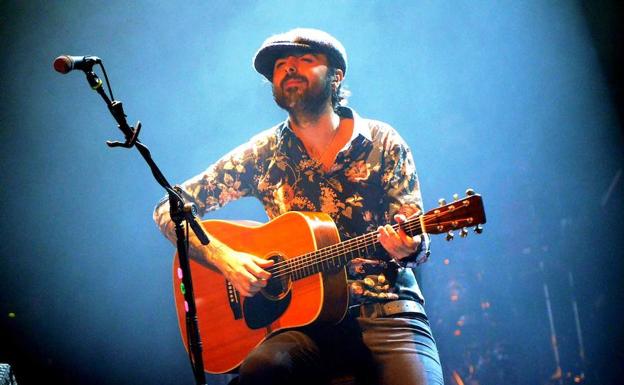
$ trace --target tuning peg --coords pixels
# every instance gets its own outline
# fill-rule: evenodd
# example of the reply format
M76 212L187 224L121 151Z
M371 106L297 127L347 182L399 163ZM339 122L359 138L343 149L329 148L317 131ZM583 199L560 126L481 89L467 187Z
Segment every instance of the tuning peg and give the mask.
M483 232L483 227L480 223L479 225L475 226L474 231L475 233L480 234Z
M446 205L446 200L444 198L440 198L438 201L438 203L440 207Z
M454 235L452 231L448 231L446 235L446 240L449 241L453 240L454 239Z
M463 239L464 238L468 236L468 231L464 226L460 231L460 235Z
M454 194L453 195L453 200L456 201L459 199L459 195L456 193Z
M472 188L468 188L465 192L465 193L467 196L471 196L476 194L475 192Z

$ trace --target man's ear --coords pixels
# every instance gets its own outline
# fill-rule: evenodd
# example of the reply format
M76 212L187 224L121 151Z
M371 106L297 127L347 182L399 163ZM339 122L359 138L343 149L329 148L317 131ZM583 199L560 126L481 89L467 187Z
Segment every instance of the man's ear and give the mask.
M334 77L333 78L332 82L337 86L341 83L344 77L344 72L340 69L335 69Z

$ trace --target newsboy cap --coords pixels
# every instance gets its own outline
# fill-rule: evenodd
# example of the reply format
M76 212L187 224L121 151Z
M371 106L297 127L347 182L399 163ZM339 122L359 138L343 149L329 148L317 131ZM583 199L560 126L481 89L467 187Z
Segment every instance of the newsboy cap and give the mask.
M347 61L347 56L345 48L336 38L325 32L317 29L303 28L297 28L287 32L271 36L265 40L255 55L253 61L254 69L272 82L274 64L277 58L290 51L298 51L306 52L321 53L326 55L331 65L342 70L346 75Z

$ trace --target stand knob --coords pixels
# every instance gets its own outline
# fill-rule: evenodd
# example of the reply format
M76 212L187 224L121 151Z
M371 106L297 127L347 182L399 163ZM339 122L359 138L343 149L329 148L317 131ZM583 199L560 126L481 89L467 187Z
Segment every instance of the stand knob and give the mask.
M197 216L197 207L194 203L190 202L189 203L185 203L183 207L183 212L189 214L191 214L193 217Z

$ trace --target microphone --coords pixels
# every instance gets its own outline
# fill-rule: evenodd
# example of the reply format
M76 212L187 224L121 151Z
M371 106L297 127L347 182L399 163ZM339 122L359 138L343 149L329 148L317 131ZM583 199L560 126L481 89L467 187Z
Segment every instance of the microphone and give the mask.
M54 61L53 66L55 70L63 74L66 74L73 70L77 70L90 71L93 65L101 63L101 59L95 56L77 56L64 55L57 57Z

